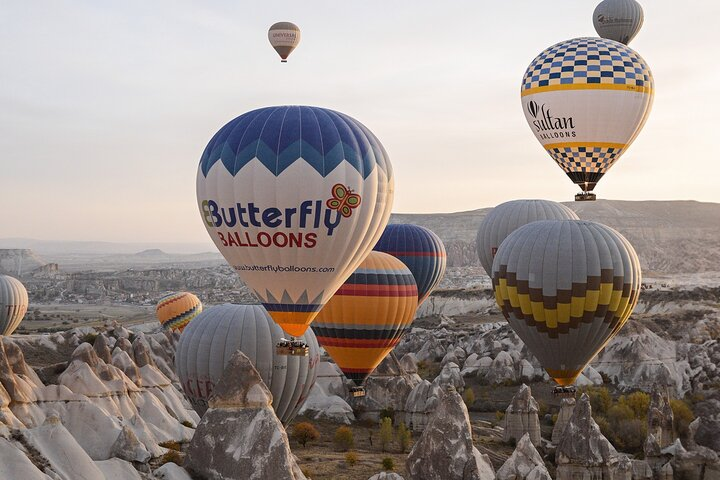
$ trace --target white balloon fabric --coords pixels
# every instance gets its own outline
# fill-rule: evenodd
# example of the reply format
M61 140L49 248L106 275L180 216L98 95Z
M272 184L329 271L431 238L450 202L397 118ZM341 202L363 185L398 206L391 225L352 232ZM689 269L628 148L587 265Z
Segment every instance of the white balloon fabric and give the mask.
M27 291L22 283L18 280L12 277L5 275L0 275L0 335L11 335L17 328L23 319L27 311L29 301Z
M639 33L644 21L644 14L641 5L635 0L603 0L596 8L593 14L593 23L597 32L600 37L610 39L627 45Z
M476 244L479 260L488 275L492 277L492 263L497 250L504 239L519 227L538 220L553 220L578 219L577 215L569 208L562 204L546 200L514 200L498 205L489 212L481 223L477 233Z
M654 81L648 65L637 52L618 42L600 38L576 38L551 46L535 58L526 71L521 85L521 100L527 122L537 139L552 158L585 193L591 192L601 178L627 150L640 132L650 113L654 95Z
M290 22L277 22L271 26L268 32L268 39L271 45L276 51L281 58L281 63L286 63L289 55L299 44L301 37L301 32L298 26Z
M258 298L271 316L291 336L301 336L322 307L365 258L379 239L389 219L394 191L392 169L387 154L378 139L361 123L344 114L323 108L300 106L279 106L251 111L231 121L214 136L203 153L197 175L197 201L207 230L218 249Z
M308 330L301 338L309 347L309 355L305 357L297 356L277 355L275 346L283 336L282 330L275 324L261 305L242 305L224 304L206 309L193 320L183 331L175 355L176 370L185 393L198 414L203 415L208 407L208 400L228 361L237 350L242 351L252 362L273 395L273 407L279 419L285 424L292 420L304 402L315 382L320 355L318 343L312 330Z

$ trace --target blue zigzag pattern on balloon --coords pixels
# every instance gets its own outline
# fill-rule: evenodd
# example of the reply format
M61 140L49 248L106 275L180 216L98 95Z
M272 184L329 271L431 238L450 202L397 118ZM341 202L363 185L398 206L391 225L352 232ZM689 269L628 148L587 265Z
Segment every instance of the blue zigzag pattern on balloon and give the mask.
M361 123L344 114L323 108L302 106L280 106L263 108L246 113L229 122L215 135L206 148L200 160L200 169L205 177L214 165L220 161L233 176L252 160L257 159L276 177L296 161L304 161L325 177L343 162L349 163L366 179L377 166L391 178L392 173L387 154L378 139Z

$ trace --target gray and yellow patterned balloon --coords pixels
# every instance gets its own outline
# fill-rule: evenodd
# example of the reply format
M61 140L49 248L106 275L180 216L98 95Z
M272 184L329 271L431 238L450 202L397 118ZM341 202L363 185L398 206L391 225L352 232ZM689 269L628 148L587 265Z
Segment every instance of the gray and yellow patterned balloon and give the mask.
M551 377L560 385L571 385L590 361L625 324L638 301L641 278L640 264L635 250L621 234L609 227L598 223L578 220L545 220L528 224L511 233L500 246L493 262L493 286L497 303L513 329L537 358Z
M17 328L23 319L27 311L29 302L27 291L20 281L12 277L5 275L0 275L0 335L11 335Z
M593 14L593 22L595 29L600 37L613 40L627 45L635 37L642 27L644 20L644 14L641 5L635 0L603 0L596 8Z

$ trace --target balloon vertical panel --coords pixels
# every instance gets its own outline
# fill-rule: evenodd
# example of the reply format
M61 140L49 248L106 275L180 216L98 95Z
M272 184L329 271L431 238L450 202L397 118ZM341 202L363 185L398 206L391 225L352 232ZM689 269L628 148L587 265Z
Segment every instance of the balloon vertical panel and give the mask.
M262 108L238 117L220 130L207 146L200 163L197 178L197 195L200 212L209 234L220 251L264 305L274 320L290 335L297 336L303 333L321 308L366 256L380 236L389 219L394 191L392 170L387 154L377 138L363 125L346 115L322 108L290 106Z
M29 301L27 291L22 283L18 280L12 277L5 275L0 275L0 335L10 335L17 329L24 317L28 309Z

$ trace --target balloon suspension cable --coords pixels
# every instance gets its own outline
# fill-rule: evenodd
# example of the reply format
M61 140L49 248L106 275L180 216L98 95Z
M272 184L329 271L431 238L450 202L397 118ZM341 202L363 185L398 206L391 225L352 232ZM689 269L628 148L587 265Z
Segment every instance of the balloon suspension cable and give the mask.
M309 356L309 349L308 345L304 342L293 337L290 337L290 339L281 338L279 342L276 345L276 352L278 355L301 356Z
M364 397L366 393L365 390L364 386L356 386L350 388L350 392L351 396L356 398L359 397Z
M576 394L577 389L573 384L568 386L558 386L554 387L552 391L553 395L557 398L574 398Z

